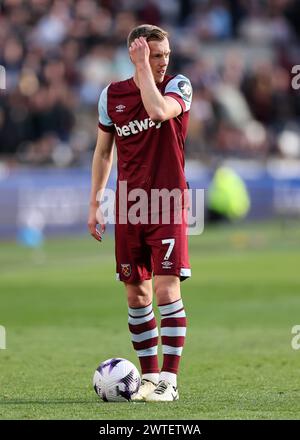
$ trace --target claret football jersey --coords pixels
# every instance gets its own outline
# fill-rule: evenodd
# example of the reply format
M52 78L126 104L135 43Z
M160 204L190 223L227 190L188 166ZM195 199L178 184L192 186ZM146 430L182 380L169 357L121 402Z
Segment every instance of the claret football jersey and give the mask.
M141 188L148 192L152 189L166 189L171 190L177 188L184 190L187 186L184 171L184 143L186 138L189 113L192 96L192 89L189 79L182 75L172 76L167 75L162 83L157 85L162 95L170 96L177 100L181 106L182 112L178 117L159 123L153 122L149 117L144 107L139 89L132 78L123 81L111 83L101 93L98 106L99 114L99 127L105 131L114 133L118 159L118 181L126 181L128 190Z

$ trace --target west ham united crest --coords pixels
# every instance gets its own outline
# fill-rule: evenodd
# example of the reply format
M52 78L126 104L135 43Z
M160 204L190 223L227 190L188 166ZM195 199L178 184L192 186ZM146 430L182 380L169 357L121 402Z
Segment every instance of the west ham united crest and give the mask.
M121 264L121 272L124 276L129 277L131 274L131 265L129 264Z

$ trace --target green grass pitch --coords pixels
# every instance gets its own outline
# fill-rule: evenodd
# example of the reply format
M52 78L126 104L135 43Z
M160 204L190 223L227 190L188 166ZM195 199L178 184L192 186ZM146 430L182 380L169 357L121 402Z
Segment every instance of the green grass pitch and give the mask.
M187 339L183 354L179 379L180 401L168 404L124 403L118 404L101 402L93 391L91 380L95 369L101 361L111 357L125 357L138 365L130 340L127 325L127 309L123 285L115 280L114 251L112 238L107 236L101 245L88 236L50 240L39 250L30 250L13 243L0 243L0 324L6 327L7 349L0 352L0 419L283 419L300 418L300 350L292 350L292 326L300 323L300 226L271 223L206 229L202 235L190 237L190 253L193 277L181 285L188 319Z

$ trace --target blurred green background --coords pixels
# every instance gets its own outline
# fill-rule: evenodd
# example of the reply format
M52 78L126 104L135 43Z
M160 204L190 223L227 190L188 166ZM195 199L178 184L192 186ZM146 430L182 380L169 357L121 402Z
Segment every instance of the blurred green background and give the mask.
M2 243L0 255L1 323L7 329L7 350L0 350L0 418L5 419L183 419L255 419L300 418L300 386L299 371L300 351L291 349L292 327L299 323L300 259L300 226L292 221L287 225L277 222L207 227L202 235L190 237L192 277L181 285L188 319L188 329L179 378L180 400L171 404L102 403L94 392L91 382L94 371L100 362L111 357L125 357L138 365L127 329L127 309L123 285L115 280L113 239L108 235L101 245L89 237L48 240L42 248L30 249L9 243Z

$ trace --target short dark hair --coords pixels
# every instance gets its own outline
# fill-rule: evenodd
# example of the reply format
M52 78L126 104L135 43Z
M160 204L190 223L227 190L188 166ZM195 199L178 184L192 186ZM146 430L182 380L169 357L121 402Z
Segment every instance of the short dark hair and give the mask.
M130 47L130 46L135 39L141 37L145 37L147 42L148 41L161 41L168 37L168 32L157 26L148 24L143 24L134 28L129 34L127 40L127 46Z

